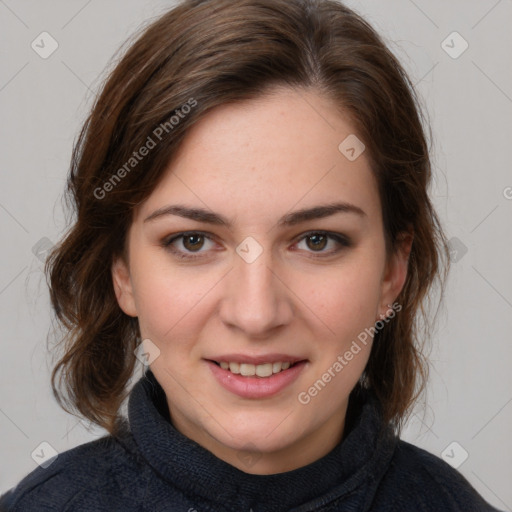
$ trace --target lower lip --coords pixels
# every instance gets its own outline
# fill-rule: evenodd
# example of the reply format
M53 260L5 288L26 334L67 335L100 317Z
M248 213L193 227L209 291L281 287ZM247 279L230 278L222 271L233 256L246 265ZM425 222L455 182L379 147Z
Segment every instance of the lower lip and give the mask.
M297 379L299 375L306 365L306 361L302 361L287 369L268 377L245 377L223 369L215 363L211 361L207 361L210 368L217 381L227 390L243 398L263 398L270 397L278 393Z

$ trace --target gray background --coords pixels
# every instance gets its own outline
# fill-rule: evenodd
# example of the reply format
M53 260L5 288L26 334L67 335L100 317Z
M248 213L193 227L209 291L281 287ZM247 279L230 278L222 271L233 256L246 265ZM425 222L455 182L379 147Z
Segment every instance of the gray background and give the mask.
M490 503L503 510L512 511L512 373L509 368L512 358L512 179L510 149L512 138L511 0L440 1L413 0L363 0L346 2L367 17L388 42L408 70L421 95L430 118L434 136L435 182L431 193L452 244L454 261L445 302L432 340L432 370L426 409L419 404L402 437L458 465L460 471ZM52 361L46 350L46 337L52 322L41 257L34 254L59 239L66 226L61 201L72 145L110 59L122 42L144 23L166 10L174 2L125 0L89 1L0 0L0 110L1 114L0 193L1 264L0 269L0 308L2 319L0 374L0 493L8 489L37 466L30 455L44 440L60 452L105 434L61 410L51 394L49 377ZM30 46L43 30L49 32L60 46L51 56L44 60ZM456 30L470 46L459 56L464 40L450 34Z

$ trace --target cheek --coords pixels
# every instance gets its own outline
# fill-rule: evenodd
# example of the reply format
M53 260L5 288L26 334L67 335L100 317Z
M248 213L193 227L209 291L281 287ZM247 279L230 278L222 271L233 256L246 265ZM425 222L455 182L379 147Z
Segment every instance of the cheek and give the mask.
M161 262L153 262L147 257L144 264L138 266L138 271L133 278L133 283L141 332L143 336L153 339L163 346L168 341L172 340L176 347L187 344L187 337L193 337L194 333L200 328L199 313L204 317L204 309L207 304L207 294L214 286L216 281L211 274L173 268Z
M325 323L336 338L357 335L360 330L370 325L375 321L375 313L379 303L380 293L380 272L378 266L369 261L365 263L358 260L357 264L342 266L330 269L325 275L305 276L301 278L301 287L303 291L304 302L308 305L312 312Z

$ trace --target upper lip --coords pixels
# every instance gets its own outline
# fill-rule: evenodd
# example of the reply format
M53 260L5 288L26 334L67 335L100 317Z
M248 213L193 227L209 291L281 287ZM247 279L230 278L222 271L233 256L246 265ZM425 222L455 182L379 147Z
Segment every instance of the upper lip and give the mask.
M226 354L212 357L208 359L217 362L232 362L253 364L255 365L267 363L284 362L290 362L291 364L305 360L305 358L287 354L277 353L264 354L255 356L253 355L246 355L237 353L235 354Z

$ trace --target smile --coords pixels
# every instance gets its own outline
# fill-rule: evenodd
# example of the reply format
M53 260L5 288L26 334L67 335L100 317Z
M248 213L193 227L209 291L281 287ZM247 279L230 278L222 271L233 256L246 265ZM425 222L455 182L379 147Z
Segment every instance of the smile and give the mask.
M246 363L235 361L223 361L205 360L209 367L216 381L226 390L243 398L256 399L269 398L288 388L298 377L308 364L308 360L292 361L280 361L256 363Z
M269 362L257 365L249 363L228 362L224 361L218 362L215 361L222 369L227 370L234 374L238 374L246 377L255 376L263 378L279 373L290 368L293 364L288 361L284 362Z

